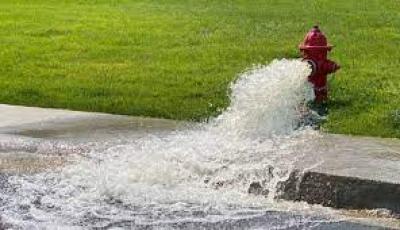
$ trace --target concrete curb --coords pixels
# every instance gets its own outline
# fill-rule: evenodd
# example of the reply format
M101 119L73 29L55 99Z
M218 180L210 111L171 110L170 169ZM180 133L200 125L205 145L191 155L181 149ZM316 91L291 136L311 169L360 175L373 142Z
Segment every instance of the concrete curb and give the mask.
M302 159L295 163L295 169L290 175L288 180L279 184L278 189L282 193L276 197L278 198L295 201L304 201L311 204L319 204L325 206L336 208L351 209L385 209L392 213L394 217L400 218L400 140L394 139L349 136L325 134L319 138L315 138L315 143L311 143L307 146L310 150Z
M302 174L298 171L293 171L286 182L282 183L280 188L282 193L278 198L295 201L304 201L311 204L320 204L327 207L350 209L387 209L394 213L395 217L400 218L400 184L397 184L388 182L371 180L360 178L332 175L318 172L308 171Z

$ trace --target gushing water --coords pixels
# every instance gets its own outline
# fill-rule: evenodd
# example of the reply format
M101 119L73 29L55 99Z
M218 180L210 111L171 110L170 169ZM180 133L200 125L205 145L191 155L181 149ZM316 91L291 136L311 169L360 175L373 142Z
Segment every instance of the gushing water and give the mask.
M1 193L2 204L1 209L3 220L26 228L30 226L75 226L108 227L128 222L136 226L185 221L212 221L261 215L257 210L272 206L277 183L288 176L296 159L300 159L304 153L303 148L307 148L306 140L317 134L313 131L298 126L302 113L304 103L313 96L307 82L307 77L310 72L308 65L298 60L282 60L273 62L267 66L256 66L242 74L231 87L231 106L219 116L207 123L196 125L189 129L172 132L167 135L147 135L124 144L116 144L104 150L94 148L88 153L76 156L76 163L67 165L59 170L27 176L12 176L8 180L10 191ZM265 189L268 198L248 194L247 190L252 182L259 182Z

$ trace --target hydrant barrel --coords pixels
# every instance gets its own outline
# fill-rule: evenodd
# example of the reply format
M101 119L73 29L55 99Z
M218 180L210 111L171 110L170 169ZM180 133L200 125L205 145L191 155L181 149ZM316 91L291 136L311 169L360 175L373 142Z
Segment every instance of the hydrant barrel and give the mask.
M332 50L333 46L329 44L326 37L319 28L318 26L314 26L306 35L303 42L299 46L302 56L304 61L307 61L312 69L312 73L310 75L308 79L312 84L314 89L315 97L315 101L318 103L326 102L328 98L327 79L328 74L336 72L340 67L339 65L332 61L327 58L329 52Z

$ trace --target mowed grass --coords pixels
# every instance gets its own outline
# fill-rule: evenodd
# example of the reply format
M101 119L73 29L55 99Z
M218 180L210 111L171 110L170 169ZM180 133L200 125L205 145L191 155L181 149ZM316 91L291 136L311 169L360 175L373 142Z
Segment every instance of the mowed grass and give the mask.
M317 22L336 47L330 57L342 65L342 70L330 79L331 95L329 120L323 127L330 132L391 137L400 137L400 0L297 0L228 0L224 1L210 0L46 0L0 0L0 103L4 103L100 112L191 120L202 120L220 113L229 103L229 84L243 71L254 64L266 63L276 58L298 58L297 46L312 25Z

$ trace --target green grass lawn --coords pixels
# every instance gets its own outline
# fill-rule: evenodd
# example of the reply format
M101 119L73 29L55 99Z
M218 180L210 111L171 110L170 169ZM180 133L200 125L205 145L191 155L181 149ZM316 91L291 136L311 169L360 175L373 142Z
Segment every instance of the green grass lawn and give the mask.
M297 0L152 0L0 0L0 103L5 103L157 117L200 120L217 114L229 104L228 93L229 84L242 71L253 64L266 63L275 58L298 57L297 46L311 26L317 21L336 47L330 58L342 64L342 70L331 79L330 120L324 125L329 132L394 137L400 137L400 11L400 0Z

